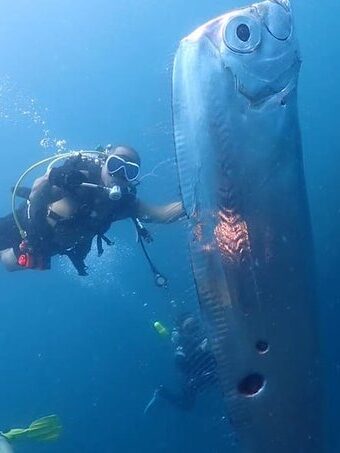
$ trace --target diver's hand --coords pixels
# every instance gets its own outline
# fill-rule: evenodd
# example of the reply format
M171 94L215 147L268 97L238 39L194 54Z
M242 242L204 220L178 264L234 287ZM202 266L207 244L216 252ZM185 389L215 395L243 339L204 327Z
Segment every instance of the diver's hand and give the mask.
M64 189L71 189L76 187L80 185L86 181L86 177L81 171L77 170L64 171L62 168L52 168L49 174L49 180L50 184Z

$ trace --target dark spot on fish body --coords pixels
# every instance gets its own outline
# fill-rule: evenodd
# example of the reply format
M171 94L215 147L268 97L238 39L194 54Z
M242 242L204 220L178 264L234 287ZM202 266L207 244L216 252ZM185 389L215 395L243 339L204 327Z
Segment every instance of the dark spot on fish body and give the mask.
M250 398L248 397L253 397L257 395L262 391L264 387L266 382L264 377L261 374L257 373L252 373L247 376L240 381L238 385L238 391L241 395Z

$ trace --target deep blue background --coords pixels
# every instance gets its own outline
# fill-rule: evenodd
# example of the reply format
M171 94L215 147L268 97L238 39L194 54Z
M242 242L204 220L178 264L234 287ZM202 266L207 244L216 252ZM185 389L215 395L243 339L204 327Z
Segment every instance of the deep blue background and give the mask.
M135 234L130 224L125 222L113 229L117 245L97 261L94 255L88 260L93 271L88 279L78 278L66 261L57 262L54 271L47 273L8 274L0 270L1 315L0 320L0 425L3 429L22 424L47 413L59 413L66 431L57 446L19 446L17 451L60 451L74 453L113 452L224 451L223 422L216 398L204 398L193 414L184 415L161 407L157 415L143 416L143 408L156 385L165 382L175 387L178 378L173 369L170 345L157 337L152 328L152 322L159 319L170 325L175 305L188 304L191 282L180 270L186 269L186 257L175 245L180 242L178 226L152 227L157 239L152 251L162 269L181 281L182 296L153 288L152 279L135 243ZM178 198L171 129L170 86L172 60L179 40L200 24L229 9L247 3L241 0L159 1L114 0L84 1L54 0L16 1L2 0L0 8L0 84L1 213L5 214L10 208L9 188L28 165L54 152L56 147L44 148L39 144L42 139L65 139L70 148L90 148L100 143L130 143L142 153L144 172L148 174L158 162L166 161L155 173L144 180L140 193L149 201L164 202ZM340 397L337 389L340 371L338 329L340 314L339 277L340 185L338 76L340 68L337 22L340 12L340 4L327 0L322 3L312 0L295 4L296 20L304 61L300 85L300 108L308 188L310 195L320 280L321 312L327 356L327 385L330 391L329 405L333 416L327 423L332 434L332 452L338 451L336 426Z

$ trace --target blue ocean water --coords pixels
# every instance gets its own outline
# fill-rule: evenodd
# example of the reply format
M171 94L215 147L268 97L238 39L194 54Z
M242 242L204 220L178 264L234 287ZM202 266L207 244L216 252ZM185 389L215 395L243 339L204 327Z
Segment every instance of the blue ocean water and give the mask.
M57 413L63 421L64 433L57 445L18 445L17 452L168 452L173 451L224 452L226 443L223 414L216 394L202 398L193 413L185 414L163 407L157 416L143 416L143 408L156 386L164 382L175 388L178 379L173 366L171 346L155 334L151 324L158 319L170 325L174 311L191 305L184 295L189 281L177 266L186 256L175 247L180 233L177 225L151 227L156 239L150 251L163 271L179 282L183 292L162 291L154 287L151 275L136 243L134 229L127 221L114 226L111 234L117 243L98 260L94 252L89 259L91 276L79 278L65 259L56 260L53 272L9 274L0 269L1 316L0 346L0 429L24 424L42 415ZM2 169L0 180L2 192L0 207L2 216L10 210L10 188L24 169L63 146L69 149L92 148L98 144L129 143L142 154L144 179L139 192L145 200L161 203L178 199L171 121L171 73L173 56L180 39L202 23L230 9L249 3L241 0L191 1L118 0L80 1L4 1L0 5L0 126ZM340 6L328 0L322 3L313 1L295 3L295 17L304 62L300 81L299 100L306 173L315 236L324 341L327 358L326 379L329 392L327 422L331 439L331 452L340 451L336 429L338 422L340 354L337 335L340 306L338 270L340 266L340 202L338 108L339 100L337 75L340 69L337 24Z

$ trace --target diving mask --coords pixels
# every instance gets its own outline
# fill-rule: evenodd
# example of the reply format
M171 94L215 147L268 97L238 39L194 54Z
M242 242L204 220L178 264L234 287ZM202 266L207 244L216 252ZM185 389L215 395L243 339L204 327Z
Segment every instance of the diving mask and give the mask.
M139 165L133 162L126 161L124 158L117 155L110 155L106 162L106 166L109 174L112 176L118 172L122 171L127 181L132 182L138 178L140 169Z

